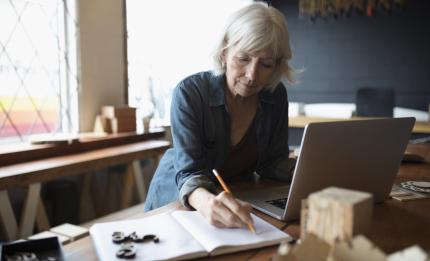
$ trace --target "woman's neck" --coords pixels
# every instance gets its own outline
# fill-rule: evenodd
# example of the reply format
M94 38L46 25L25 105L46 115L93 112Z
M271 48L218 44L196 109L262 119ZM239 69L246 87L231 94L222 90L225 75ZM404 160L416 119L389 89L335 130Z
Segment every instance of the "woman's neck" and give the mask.
M258 95L248 96L250 97L244 97L237 94L234 94L229 90L227 88L225 96L227 106L230 108L231 107L239 107L246 108L250 106L256 106L258 102Z

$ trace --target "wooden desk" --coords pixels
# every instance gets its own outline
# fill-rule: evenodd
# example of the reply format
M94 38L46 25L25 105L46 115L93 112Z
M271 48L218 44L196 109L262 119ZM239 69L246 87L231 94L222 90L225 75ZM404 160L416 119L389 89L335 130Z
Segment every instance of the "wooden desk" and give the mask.
M293 117L289 117L289 127L294 128L304 128L307 124L315 122L328 122L339 121L352 120L369 119L367 118L362 117L342 118L325 118L319 117L299 116L295 116ZM430 122L422 122L416 121L413 129L413 133L426 134L430 134Z
M391 199L384 203L375 205L372 228L368 236L375 244L388 254L405 248L412 245L417 244L428 252L430 251L430 199L402 202ZM422 155L426 158L427 163L417 164L402 164L397 177L396 182L397 183L407 180L417 180L430 181L430 144L420 144L418 145L408 145L408 151ZM98 260L90 236L64 246L64 252L67 260ZM210 258L212 260L268 260L278 251L276 246L252 250ZM284 223L269 217L255 210L256 214L288 233L295 238L298 238L300 233L300 227L298 223ZM131 216L126 219L140 218L181 208L180 203L173 203L162 208L147 213L143 213Z
M49 223L47 219L43 204L40 200L40 193L41 183L58 178L74 175L87 173L91 173L97 170L126 163L127 167L123 191L122 205L127 206L130 200L133 184L136 183L140 200L144 201L146 194L144 181L141 173L139 159L148 158L153 158L158 165L158 158L170 145L169 141L159 140L148 140L128 144L108 147L104 145L102 149L89 150L82 153L75 153L54 157L9 165L0 167L0 220L8 239L26 238L32 234L33 228L36 221L38 226L43 230L49 229ZM23 209L23 213L19 228L8 197L7 189L24 186L28 188L27 198Z

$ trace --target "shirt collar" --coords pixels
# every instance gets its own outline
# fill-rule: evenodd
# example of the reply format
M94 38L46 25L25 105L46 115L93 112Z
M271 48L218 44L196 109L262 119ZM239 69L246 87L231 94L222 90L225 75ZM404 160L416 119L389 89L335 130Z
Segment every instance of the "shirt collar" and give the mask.
M226 83L226 79L225 74L217 75L212 74L210 84L210 89L209 106L218 106L225 105L225 93L224 88Z

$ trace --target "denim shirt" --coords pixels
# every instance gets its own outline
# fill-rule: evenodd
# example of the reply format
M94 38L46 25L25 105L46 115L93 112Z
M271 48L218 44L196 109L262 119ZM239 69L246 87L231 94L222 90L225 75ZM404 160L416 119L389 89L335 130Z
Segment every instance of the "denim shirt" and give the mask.
M218 169L222 167L229 152L230 142L230 117L226 109L225 98L226 79L225 75L216 76L211 72L202 72L188 77L179 83L173 93L171 109L171 121L173 144L173 148L168 149L162 158L151 182L145 206L145 211L157 208L179 199L184 206L191 208L187 200L189 195L198 187L203 187L214 193L217 193L217 185L212 173L212 169ZM254 171L260 176L290 181L295 161L288 158L289 153L288 140L288 102L286 88L281 82L273 92L263 89L259 94L259 103L256 114L256 123L258 154L258 160Z

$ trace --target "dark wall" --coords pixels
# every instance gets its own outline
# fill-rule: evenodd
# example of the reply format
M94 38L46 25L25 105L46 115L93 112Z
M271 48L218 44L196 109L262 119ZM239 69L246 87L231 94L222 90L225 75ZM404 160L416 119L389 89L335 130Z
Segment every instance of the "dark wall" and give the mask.
M427 110L430 98L430 1L416 0L407 0L405 11L394 11L391 15L378 13L373 17L354 15L349 18L342 17L337 20L331 18L326 21L319 19L313 24L306 19L298 17L298 0L276 0L271 3L285 14L289 27L293 49L293 56L292 65L296 68L304 67L306 71L299 77L301 83L289 88L289 96L291 101L299 101L307 103L318 102L354 102L356 89L362 86L373 87L391 87L395 89L395 98L396 106Z

